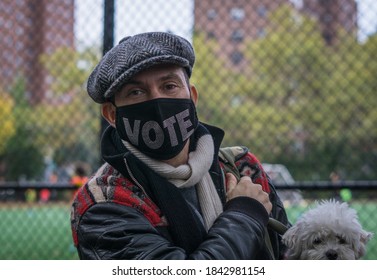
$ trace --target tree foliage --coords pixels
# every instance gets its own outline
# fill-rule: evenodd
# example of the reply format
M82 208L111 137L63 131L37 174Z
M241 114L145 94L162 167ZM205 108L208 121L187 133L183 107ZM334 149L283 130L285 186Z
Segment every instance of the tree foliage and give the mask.
M7 181L14 181L32 179L38 178L42 175L44 166L44 159L42 151L34 141L36 133L33 127L36 120L34 121L30 118L32 114L32 108L29 104L26 94L26 87L25 80L21 77L16 77L10 91L9 101L10 99L13 105L8 117L13 118L13 133L8 134L9 139L4 143L5 147L1 153L1 157L5 168L5 172L4 176Z
M201 91L199 107L202 118L223 128L227 133L224 141L225 145L246 145L265 162L285 164L297 180L328 179L331 172L336 170L349 179L376 179L377 145L376 81L377 63L372 58L376 53L377 40L374 35L365 44L361 44L352 36L339 28L335 45L328 45L323 39L317 22L288 6L284 6L269 15L270 24L265 37L251 40L247 45L244 55L248 62L248 70L240 74L225 67L218 55L218 46L214 40L207 39L201 34L196 34L194 41L197 57L193 80L197 83Z
M43 179L46 158L52 155L58 167L81 160L90 163L98 163L99 124L100 120L99 109L88 97L86 93L86 80L94 65L98 60L97 52L89 49L82 52L78 52L72 49L63 47L50 54L44 54L40 56L40 61L49 75L50 89L41 103L33 105L29 104L24 77L16 77L10 94L12 98L2 93L0 97L0 110L2 126L0 133L1 147L0 154L5 165L6 173L6 180L18 180L22 178L27 180L38 179Z
M99 58L95 50L87 49L82 52L78 52L70 48L63 47L58 49L51 54L45 54L41 56L40 60L48 72L52 79L51 90L52 94L47 98L46 102L37 105L33 110L35 118L38 118L38 123L34 124L40 135L36 140L39 144L53 150L55 155L55 160L60 164L84 159L88 162L93 163L93 161L98 160L98 154L93 153L92 149L98 149L99 134L98 136L100 119L99 108L91 101L86 92L86 81L91 71ZM63 158L60 152L61 150L69 151Z
M14 117L12 113L14 106L14 101L10 95L2 91L1 87L0 90L0 128L1 126L0 133L0 155L3 153L5 148L8 141L14 134L16 129L15 128L15 121Z

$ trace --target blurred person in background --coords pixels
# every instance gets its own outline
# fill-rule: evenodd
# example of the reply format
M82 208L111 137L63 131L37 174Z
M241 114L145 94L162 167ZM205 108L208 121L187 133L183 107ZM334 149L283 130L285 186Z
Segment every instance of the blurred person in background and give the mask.
M77 193L72 205L71 222L74 243L81 259L279 259L283 257L284 250L279 233L267 228L270 217L284 225L289 225L284 208L258 159L244 147L236 147L230 150L229 157L219 157L219 149L224 133L221 129L199 122L196 112L198 97L197 89L189 81L195 59L194 51L190 43L183 38L169 33L151 32L125 38L104 56L89 77L87 88L89 96L96 102L101 104L101 113L110 125L104 132L101 142L101 153L105 162L99 169ZM229 158L239 170L226 173ZM237 172L242 176L236 180Z
M75 196L79 188L85 184L88 180L89 179L87 175L87 169L84 165L83 163L76 163L75 166L73 175L70 180L70 183L77 188L73 193L73 196Z
M341 186L343 187L341 188L337 188L335 192L334 198L339 201L349 203L347 204L351 204L352 198L352 191L348 188L345 187L342 179L339 173L340 172L334 171L332 172L331 172L329 177L331 181L336 187Z
M70 182L70 183L78 188L84 185L88 180L87 171L84 165L80 163L79 163L75 165L73 177L72 175Z

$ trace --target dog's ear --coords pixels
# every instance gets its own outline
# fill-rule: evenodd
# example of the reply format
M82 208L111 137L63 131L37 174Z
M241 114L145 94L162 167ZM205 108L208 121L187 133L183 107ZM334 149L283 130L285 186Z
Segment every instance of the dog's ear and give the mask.
M371 238L373 237L373 233L362 230L361 234L360 235L360 241L359 245L357 249L356 259L359 259L365 255L366 251L366 245Z
M299 237L300 227L299 222L288 229L284 235L282 237L282 242L286 245L287 249L286 254L286 258L291 259L299 259L300 257L302 246L302 242Z
M298 236L298 232L299 230L297 224L289 228L282 237L282 240L285 245L290 248L292 248L295 244L297 242Z
M366 245L369 240L373 237L373 233L365 231L364 230L361 234L360 239L360 241Z

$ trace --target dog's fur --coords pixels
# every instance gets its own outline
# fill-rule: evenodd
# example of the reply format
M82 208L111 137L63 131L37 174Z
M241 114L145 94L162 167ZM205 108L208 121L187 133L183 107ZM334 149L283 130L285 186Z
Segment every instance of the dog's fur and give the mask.
M311 209L302 215L298 220L283 236L283 241L287 247L286 258L300 260L352 260L359 259L366 254L366 245L373 234L362 229L356 211L348 206L347 203L342 203L332 200L319 202L317 207Z

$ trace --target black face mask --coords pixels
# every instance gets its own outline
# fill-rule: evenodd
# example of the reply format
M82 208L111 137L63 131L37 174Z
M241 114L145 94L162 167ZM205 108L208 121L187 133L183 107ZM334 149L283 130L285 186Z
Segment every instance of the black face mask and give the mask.
M140 151L151 158L162 160L171 159L181 152L190 137L198 126L198 120L194 103L191 99L181 99L159 98L131 105L122 106L116 108L116 126L118 133L122 139L130 143Z

